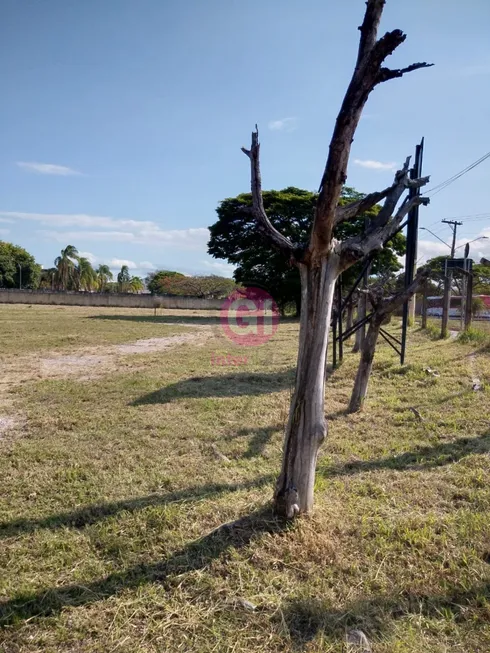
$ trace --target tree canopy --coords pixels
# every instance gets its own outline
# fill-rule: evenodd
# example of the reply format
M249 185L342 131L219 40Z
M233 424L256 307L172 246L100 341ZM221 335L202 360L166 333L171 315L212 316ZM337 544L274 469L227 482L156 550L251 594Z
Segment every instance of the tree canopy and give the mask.
M449 256L437 256L427 261L425 265L430 271L429 277L430 287L430 291L438 294L442 294L444 285L445 269L445 263ZM490 294L490 266L480 263L473 263L473 294ZM456 268L453 268L452 285L451 291L460 295L462 292L464 274Z
M232 279L215 275L208 275L186 276L180 273L162 270L147 276L147 286L153 294L180 296L189 296L203 298L224 298L231 294L237 287L235 281Z
M41 266L37 264L33 256L21 247L4 241L0 241L0 287L7 288L24 288L33 289L38 287L41 274Z
M210 238L207 251L215 258L224 259L237 266L234 275L235 280L240 284L262 287L272 295L282 310L289 303L294 303L299 310L300 302L300 280L297 266L291 266L280 251L272 250L264 240L250 211L252 204L252 193L245 193L222 201L217 208L218 219L210 228ZM264 206L272 225L293 243L298 245L308 240L312 227L314 210L318 197L317 193L293 187L288 187L279 191L263 191ZM396 256L405 253L405 237L400 233L374 256L371 274L394 272L402 268ZM375 206L354 220L342 222L335 229L334 236L343 239L363 232L365 218L372 218L379 212L379 207ZM362 199L364 195L349 187L343 187L340 206ZM360 263L345 271L343 277L344 284L347 288L359 274Z
M175 271L165 270L158 270L158 271L149 273L146 278L146 285L149 291L153 294L164 294L164 287L168 279L184 278L185 275Z

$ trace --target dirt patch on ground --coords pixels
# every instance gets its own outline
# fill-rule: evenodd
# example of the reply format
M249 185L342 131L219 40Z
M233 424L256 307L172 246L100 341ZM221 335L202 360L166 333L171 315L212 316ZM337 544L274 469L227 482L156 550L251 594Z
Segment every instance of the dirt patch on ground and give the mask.
M198 340L201 334L188 334L164 337L156 337L143 340L139 340L133 343L123 344L116 347L117 353L125 355L126 354L142 354L164 350L186 342Z
M76 374L89 368L102 365L107 362L110 357L90 354L78 355L80 356L68 355L66 356L62 355L57 357L42 359L40 363L41 372L43 376L57 376L60 371L66 375Z
M212 327L200 325L189 325L200 329L197 333L182 334L164 337L157 337L139 340L135 342L96 348L74 355L61 355L44 358L39 361L41 378L65 378L75 376L85 379L90 379L116 370L118 357L127 355L146 354L166 350L185 343L202 344L212 335Z
M14 418L10 417L4 417L0 416L0 439L6 433L11 430L16 426L16 421Z
M119 358L129 355L146 354L166 350L187 343L202 345L215 333L210 325L186 325L199 330L192 333L138 340L131 343L86 349L70 355L62 354L42 358L31 356L10 358L0 361L3 376L0 380L0 441L11 440L20 435L25 422L24 416L15 412L14 392L16 387L29 380L50 378L57 379L76 377L81 380L88 380L116 372Z

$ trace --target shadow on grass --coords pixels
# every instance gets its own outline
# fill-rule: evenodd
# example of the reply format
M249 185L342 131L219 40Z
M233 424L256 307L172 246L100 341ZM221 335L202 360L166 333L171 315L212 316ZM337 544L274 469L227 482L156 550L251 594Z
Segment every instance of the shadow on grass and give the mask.
M466 590L455 588L446 594L429 594L406 592L401 592L395 596L377 596L345 605L338 609L332 609L327 602L314 598L288 600L283 606L281 612L296 650L303 650L321 632L327 642L333 642L345 638L346 630L357 628L362 630L370 639L380 637L390 631L395 620L413 615L420 617L466 622L470 620L473 625L480 623L483 627L488 621L488 601L490 597L490 583L481 583L470 589Z
M39 529L50 529L54 530L65 527L82 528L93 524L124 511L132 512L153 506L218 496L222 494L264 486L273 481L273 475L265 475L258 478L238 484L211 484L192 487L165 494L154 494L142 497L112 502L89 505L73 511L61 513L37 519L21 519L0 523L0 538L5 538L35 531Z
M241 429L232 435L228 436L226 440L251 436L248 443L248 447L246 451L243 455L243 458L253 458L262 455L267 445L274 434L282 432L284 429L284 425L273 426L256 428L245 428Z
M467 456L474 454L484 454L490 452L490 431L475 438L461 438L453 442L417 448L416 450L395 456L387 457L379 460L350 462L340 466L320 467L319 472L325 477L347 475L382 469L403 470L420 470L447 465L458 461Z
M137 315L100 315L90 316L88 319L112 321L127 321L139 323L170 324L177 324L181 323L186 324L206 325L211 324L220 324L220 316L210 316L195 315L184 313L186 314L148 316L150 315L139 316Z
M45 588L40 591L26 593L0 603L0 624L4 626L15 625L21 620L52 616L58 613L66 606L77 607L106 599L130 588L136 588L146 584L158 582L170 588L172 576L179 575L204 568L228 551L241 549L263 533L278 533L290 527L287 523L274 517L269 510L264 509L229 524L225 524L203 537L186 545L172 554L167 559L149 564L140 564L119 572L114 572L103 578L92 582Z
M278 392L291 387L294 383L294 369L277 372L263 373L238 373L201 377L193 377L170 385L141 397L132 402L131 405L136 406L151 404L164 404L181 398L227 397L268 394L274 392Z

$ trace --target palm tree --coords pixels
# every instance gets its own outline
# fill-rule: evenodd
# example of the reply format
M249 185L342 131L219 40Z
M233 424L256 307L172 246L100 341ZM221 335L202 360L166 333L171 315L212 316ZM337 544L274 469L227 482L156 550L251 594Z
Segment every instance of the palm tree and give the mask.
M98 284L99 288L99 292L105 292L106 284L113 279L113 275L108 265L100 264L96 272L97 276Z
M123 265L120 271L117 276L117 280L119 287L119 292L128 292L131 279L129 272L128 265Z
M139 277L135 276L131 278L129 285L130 292L137 293L138 293L144 290L144 284L143 280Z
M75 275L76 265L75 263L79 257L77 248L72 245L68 245L63 249L61 250L61 254L55 259L54 264L56 268L56 284L59 290L68 290L73 283Z
M96 273L88 259L80 256L78 260L78 265L75 270L75 284L78 290L92 291L92 290L96 283L97 279Z

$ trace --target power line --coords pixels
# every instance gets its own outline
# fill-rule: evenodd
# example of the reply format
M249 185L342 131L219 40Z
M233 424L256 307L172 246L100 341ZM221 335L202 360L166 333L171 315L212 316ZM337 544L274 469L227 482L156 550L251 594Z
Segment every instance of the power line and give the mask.
M479 165L487 159L490 158L490 152L488 152L479 159L451 177L437 185L429 189L424 193L430 197L435 195L443 190L467 173ZM429 195L427 194L432 193Z
M480 212L482 213L468 214L461 215L455 216L446 216L445 220L446 219L450 220L467 219L473 219L471 218L490 216L490 212Z

